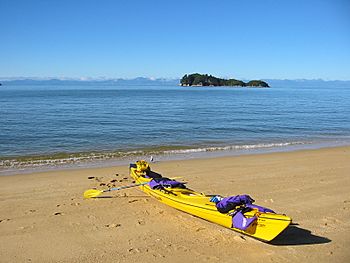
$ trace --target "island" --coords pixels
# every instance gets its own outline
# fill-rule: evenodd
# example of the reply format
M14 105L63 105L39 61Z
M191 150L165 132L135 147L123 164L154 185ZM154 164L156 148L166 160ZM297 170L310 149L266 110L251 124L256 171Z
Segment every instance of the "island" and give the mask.
M195 74L184 75L180 81L180 85L183 86L230 86L251 87L256 87L267 88L269 87L268 83L265 82L261 80L252 80L248 82L247 83L240 80L232 79L223 79L215 77L211 75L205 74L193 73Z

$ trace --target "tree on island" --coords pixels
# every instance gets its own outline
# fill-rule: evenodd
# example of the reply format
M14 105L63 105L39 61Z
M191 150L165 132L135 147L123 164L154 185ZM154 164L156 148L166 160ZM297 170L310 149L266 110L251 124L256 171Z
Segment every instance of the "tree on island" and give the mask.
M253 80L246 83L240 80L232 79L225 79L217 78L211 75L205 74L193 73L195 74L184 75L180 81L180 85L183 86L231 86L252 87L269 87L269 86L266 82L259 80Z

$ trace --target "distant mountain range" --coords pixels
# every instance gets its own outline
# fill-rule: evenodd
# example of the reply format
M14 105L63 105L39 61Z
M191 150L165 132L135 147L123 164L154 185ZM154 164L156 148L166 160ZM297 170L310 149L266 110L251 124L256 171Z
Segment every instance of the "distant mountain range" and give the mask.
M330 87L334 86L341 87L345 87L350 88L350 80L332 80L312 79L297 79L293 80L285 79L262 79L267 82L268 82L271 87L293 87L297 88L298 87L302 88L311 87Z
M90 85L112 86L115 85L159 85L169 85L171 86L179 84L179 79L166 79L160 78L156 79L152 78L139 77L132 79L121 79L123 78L115 79L62 79L54 78L50 79L28 78L22 78L14 79L6 78L0 79L0 83L4 86L25 85L83 85L81 86Z
M114 86L119 86L123 85L127 86L148 85L153 85L172 86L180 84L180 79L151 78L139 77L132 79L125 79L121 78L115 79L69 79L49 78L45 79L35 78L0 78L0 82L2 86L33 85L79 85L84 86L89 85ZM327 81L320 79L299 79L295 80L281 79L261 79L267 82L272 87L301 87L299 88L308 87L330 87L334 86L341 87L346 87L350 88L350 81L336 80Z

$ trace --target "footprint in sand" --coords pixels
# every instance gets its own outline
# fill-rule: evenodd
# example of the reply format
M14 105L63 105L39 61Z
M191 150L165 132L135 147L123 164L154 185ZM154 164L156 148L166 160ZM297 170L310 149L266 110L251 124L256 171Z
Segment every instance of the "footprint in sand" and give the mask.
M117 223L119 224L113 224L115 223L111 224L106 224L105 227L110 228L116 228L121 226L121 224Z
M36 212L36 210L35 209L31 209L28 211L24 213L26 214L30 214Z
M22 226L17 228L17 230L28 230L36 228L35 227L35 225L32 225L28 226Z
M130 253L139 253L142 251L140 249L136 248L129 248L128 251Z
M202 227L200 227L196 229L196 232L198 232L206 229Z
M188 248L182 245L175 245L174 250L176 251L180 251L187 252L188 250Z
M0 223L9 221L11 220L7 218L5 219L0 219Z
M61 216L65 214L62 212L56 212L52 215L56 216L60 215L58 216Z
M143 220L138 220L137 225L144 225L147 223Z

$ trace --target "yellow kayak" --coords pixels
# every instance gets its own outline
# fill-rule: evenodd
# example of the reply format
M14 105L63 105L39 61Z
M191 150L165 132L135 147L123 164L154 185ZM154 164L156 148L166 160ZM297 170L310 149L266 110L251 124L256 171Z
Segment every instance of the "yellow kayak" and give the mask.
M254 217L257 219L246 229L244 231L233 226L233 211L226 213L220 213L217 209L216 204L210 201L213 195L206 195L202 193L199 193L187 188L172 188L152 189L147 182L151 182L152 178L147 178L146 172L151 170L146 162L142 161L130 165L130 176L134 179L137 184L144 184L139 186L141 190L165 204L177 209L195 216L231 229L241 233L267 242L272 240L288 227L292 220L291 218L285 215L268 212L262 212L257 209L250 209L250 211L244 212L244 217L248 219Z

